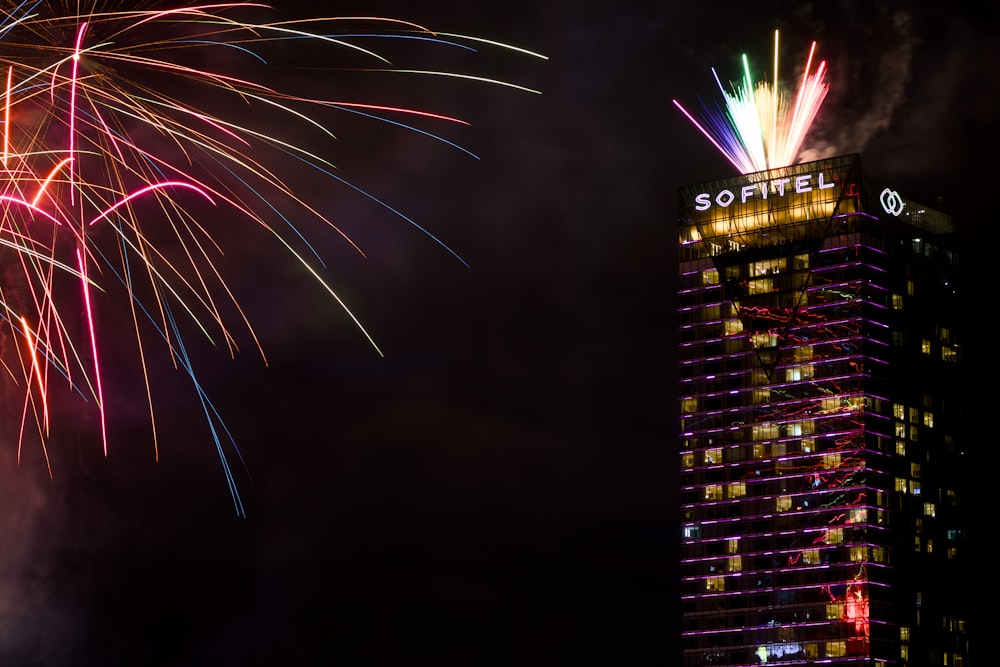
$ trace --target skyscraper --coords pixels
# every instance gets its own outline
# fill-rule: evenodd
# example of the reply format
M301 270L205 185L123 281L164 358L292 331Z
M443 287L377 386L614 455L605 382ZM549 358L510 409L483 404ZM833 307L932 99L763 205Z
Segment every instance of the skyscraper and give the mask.
M967 624L959 581L965 552L959 398L958 265L951 219L867 178L859 155L848 155L680 188L679 306L681 539L683 665L829 664L969 667Z

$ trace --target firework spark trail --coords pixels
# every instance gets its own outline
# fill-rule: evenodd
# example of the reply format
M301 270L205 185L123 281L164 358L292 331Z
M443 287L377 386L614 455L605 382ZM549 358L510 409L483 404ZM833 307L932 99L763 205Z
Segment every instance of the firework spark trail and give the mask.
M779 33L775 31L774 46L773 82L762 80L754 84L747 55L742 56L743 72L742 83L731 84L731 90L726 90L713 67L712 71L725 104L724 110L715 104L714 108L702 103L704 114L701 120L691 113L675 98L673 103L731 164L744 174L791 165L797 160L806 136L829 90L829 84L825 82L826 62L822 62L812 71L816 42L812 43L798 90L792 103L788 91L781 89L778 73Z
M228 458L240 455L233 439L195 372L183 331L190 325L214 346L217 334L232 355L238 350L237 335L230 330L224 310L233 308L266 363L262 345L217 263L223 249L209 226L198 219L198 207L206 202L262 229L314 279L378 352L374 339L316 268L323 262L294 222L305 216L337 232L360 254L363 250L286 180L277 165L287 158L381 205L462 260L446 244L409 217L335 172L337 166L318 151L211 110L202 103L204 91L277 116L279 126L311 128L333 139L334 134L314 111L347 113L417 133L477 157L466 149L417 123L469 124L464 120L431 110L356 100L313 98L225 69L224 63L267 67L266 48L295 40L344 51L352 63L341 70L359 71L357 57L375 62L367 71L444 77L537 92L509 82L467 73L399 68L369 45L375 39L401 39L474 51L483 46L541 58L545 56L493 41L450 33L435 33L411 22L381 17L334 17L274 22L246 20L246 11L269 11L262 3L234 2L151 9L101 11L99 0L73 14L61 13L59 2L0 3L0 65L6 65L0 186L0 245L23 273L22 293L17 299L0 289L0 316L17 345L19 365L2 364L10 379L25 391L18 456L28 420L33 415L47 463L50 432L50 371L66 380L72 390L97 406L103 451L108 453L108 416L97 311L114 289L120 289L128 301L156 456L159 452L147 337L163 342L169 359L187 375L199 400L238 515L244 508ZM173 241L170 249L156 242L164 233ZM205 58L209 49L223 50L225 57Z

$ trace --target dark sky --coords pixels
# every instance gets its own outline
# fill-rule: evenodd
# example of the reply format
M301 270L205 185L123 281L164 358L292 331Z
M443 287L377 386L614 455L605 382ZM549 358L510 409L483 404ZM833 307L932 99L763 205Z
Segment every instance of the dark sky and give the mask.
M379 356L333 301L265 236L230 237L232 279L268 354L266 366L245 336L236 361L220 351L194 349L205 388L218 405L247 463L236 473L248 517L236 518L212 442L183 376L154 368L154 381L162 388L160 462L154 462L142 394L114 390L109 457L102 456L94 420L69 409L60 438L50 443L56 474L49 480L33 448L16 468L14 436L5 424L0 461L3 526L0 551L0 665L393 665L429 662L469 665L674 664L677 648L673 423L673 271L677 186L732 175L732 169L670 104L715 95L709 67L736 77L740 53L769 63L773 29L782 30L784 67L799 65L815 38L833 85L810 144L818 157L860 151L867 170L916 199L956 214L968 268L983 250L971 203L992 193L990 165L982 159L998 115L996 10L955 13L947 3L864 2L794 3L515 2L498 5L467 3L350 3L324 11L331 15L378 14L413 20L431 28L505 41L547 55L541 60L486 48L474 56L432 51L432 64L537 88L541 95L473 82L407 79L395 73L358 77L316 69L293 71L288 81L315 80L317 96L401 99L472 122L447 136L480 156L479 160L419 135L375 124L337 122L339 142L326 147L346 178L380 197L432 232L469 262L468 268L416 229L355 192L292 174L297 187L352 234L368 255L363 260L327 229L308 227L331 282L375 337L385 356Z

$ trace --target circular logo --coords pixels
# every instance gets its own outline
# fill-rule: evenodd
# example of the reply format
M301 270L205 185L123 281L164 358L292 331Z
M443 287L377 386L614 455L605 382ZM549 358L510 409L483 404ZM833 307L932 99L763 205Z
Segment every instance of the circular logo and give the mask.
M896 191L885 188L880 194L880 201L883 208L887 213L898 217L903 210L904 204L902 197Z

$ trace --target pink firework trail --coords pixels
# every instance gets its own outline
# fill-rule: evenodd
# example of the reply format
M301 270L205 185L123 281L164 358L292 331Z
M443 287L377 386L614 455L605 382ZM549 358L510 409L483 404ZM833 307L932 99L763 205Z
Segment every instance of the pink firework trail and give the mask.
M195 373L182 332L184 320L214 345L217 336L232 355L238 347L224 312L235 312L264 358L263 348L217 264L221 242L197 216L206 207L264 230L312 276L378 352L374 340L321 274L321 262L291 220L305 215L341 235L359 253L359 248L283 177L276 165L289 159L387 208L453 254L447 246L414 221L335 174L335 165L316 151L241 121L254 108L277 119L276 127L293 125L333 137L318 111L347 113L420 133L472 155L469 151L412 122L468 124L462 120L428 110L365 102L312 98L233 72L262 67L268 49L283 44L340 50L357 70L454 77L535 92L513 83L458 73L397 68L369 46L379 40L409 40L436 47L473 50L482 46L542 57L521 49L468 36L434 32L402 20L373 17L336 17L274 22L246 20L250 12L268 12L266 4L235 2L156 9L100 10L100 1L72 16L60 12L58 2L0 2L0 63L6 66L0 181L0 244L7 254L5 265L17 267L18 289L0 289L0 314L10 337L18 342L15 363L2 362L7 381L23 389L18 459L29 424L34 421L48 463L53 382L61 382L93 404L99 415L102 446L107 455L107 401L98 310L115 289L128 300L132 334L145 390L155 457L159 451L152 384L147 364L154 347L161 344L172 362L189 377L204 411L238 515L245 513L229 459L239 453ZM233 108L240 114L228 116L212 109ZM358 59L373 65L357 68Z
M744 174L792 165L797 159L806 136L828 92L825 60L812 70L816 42L812 43L800 82L794 95L782 88L778 74L779 32L774 32L773 81L764 80L754 83L747 56L742 55L743 77L741 82L731 84L729 91L723 85L713 67L712 71L725 103L724 110L717 105L713 109L703 104L704 116L700 119L687 110L675 99L673 103L731 164Z

